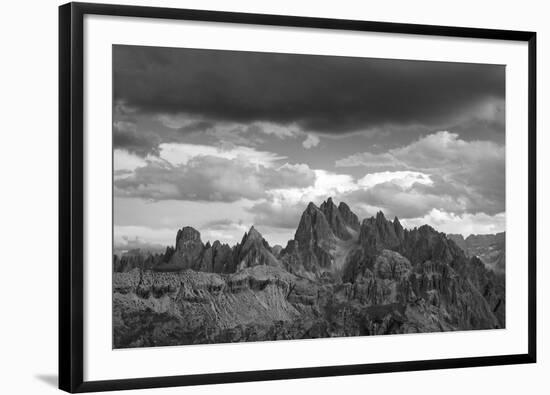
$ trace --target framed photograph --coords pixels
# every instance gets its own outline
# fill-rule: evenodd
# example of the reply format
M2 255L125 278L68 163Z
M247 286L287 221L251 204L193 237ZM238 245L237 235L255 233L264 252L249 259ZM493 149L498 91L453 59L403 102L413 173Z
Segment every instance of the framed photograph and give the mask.
M59 8L59 231L59 387L69 393L527 363L536 362L536 33L530 32L98 4L70 3Z

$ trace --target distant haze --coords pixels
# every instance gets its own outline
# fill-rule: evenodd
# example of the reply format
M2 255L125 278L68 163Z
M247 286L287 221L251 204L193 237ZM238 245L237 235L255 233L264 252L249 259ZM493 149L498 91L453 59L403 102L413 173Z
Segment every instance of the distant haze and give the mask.
M436 62L127 46L113 46L114 231L116 249L158 248L174 244L177 229L189 225L200 231L203 242L218 240L234 245L253 224L270 244L283 244L293 237L301 215L310 200L318 205L330 196L337 202L345 201L362 220L381 210L389 218L398 217L406 228L428 224L440 231L465 235L505 231L505 66Z

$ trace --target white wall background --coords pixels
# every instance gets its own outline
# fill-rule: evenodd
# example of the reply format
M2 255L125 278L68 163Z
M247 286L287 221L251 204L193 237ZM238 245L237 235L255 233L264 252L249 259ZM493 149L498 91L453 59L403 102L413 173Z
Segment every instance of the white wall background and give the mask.
M0 153L0 234L2 278L0 313L0 392L8 394L32 394L55 393L57 384L57 7L61 2L53 0L5 2L2 12L0 52L1 56L0 89L1 94L0 139L2 149ZM550 182L545 174L550 165L550 137L545 133L550 117L546 110L550 104L549 72L550 68L550 26L548 22L549 9L544 1L463 0L450 2L423 0L333 1L279 0L275 1L233 0L118 1L118 3L341 18L525 30L533 30L538 32L538 171L539 251L538 272L539 362L535 365L478 368L270 382L125 392L129 394L160 393L210 394L222 391L227 394L338 393L478 394L483 393L506 394L541 394L549 391L550 349L544 332L549 326L550 315L547 306L550 301L549 279L545 264L543 250L550 234L542 225L550 222L550 210L542 204L550 199Z

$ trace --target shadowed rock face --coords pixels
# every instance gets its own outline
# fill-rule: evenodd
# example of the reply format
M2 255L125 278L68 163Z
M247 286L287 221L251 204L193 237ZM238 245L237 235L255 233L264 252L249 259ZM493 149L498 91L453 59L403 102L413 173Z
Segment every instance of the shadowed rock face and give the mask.
M332 260L331 251L336 247L337 239L332 229L323 212L316 206L310 202L302 216L293 240L288 243L286 248L281 253L283 262L285 262L286 267L295 272L300 271L317 275L331 266Z
M328 224L335 236L343 240L348 240L352 238L354 234L349 230L353 229L348 224L341 213L339 209L333 202L330 197L328 200L322 203L319 209L323 213L326 220L327 220ZM351 211L347 214L350 215Z
M470 235L465 239L460 235L449 235L448 237L457 243L460 247L470 259L467 274L474 282L490 305L498 319L501 326L505 327L505 310L506 306L505 299L505 232L485 235Z
M176 238L176 249L169 262L170 267L185 269L193 268L198 269L196 264L204 250L204 246L201 240L200 233L192 227L185 227L178 231Z
M333 245L336 237L324 213L317 207L313 203L309 203L306 209L303 213L294 238L301 246L306 246L318 245L327 250Z
M360 225L360 223L358 217L352 212L350 208L346 203L342 202L338 205L338 209L340 213L340 214L347 226L356 231L356 232L359 231Z
M220 243L218 240L212 244L208 243L204 245L201 240L200 233L192 227L185 227L178 231L176 238L176 248L168 247L163 259L155 266L150 269L158 271L177 271L191 269L196 271L217 272L227 272L233 270L233 250L229 245Z
M379 251L385 248L392 249L399 247L402 241L402 233L398 236L400 224L397 219L395 224L389 221L387 221L382 212L378 212L376 216L368 219L365 219L361 225L359 239L360 242L363 247L373 251Z
M139 250L132 250L120 255L113 255L113 270L116 272L125 272L130 271L135 268L146 270L149 270L155 267L163 261L165 255L159 254L152 254L148 252L143 252Z
M469 235L466 239L461 235L452 234L447 236L451 239L470 257L476 256L490 269L499 274L504 274L505 270L505 232L495 234L477 235Z
M286 248L281 253L280 258L287 269L291 272L311 278L328 277L334 277L335 273L341 271L350 252L357 247L356 243L359 231L359 222L356 216L344 202L337 207L330 197L318 207L310 202L302 216L293 240L289 241Z
M242 270L242 269L254 266L262 265L275 266L281 266L280 262L277 259L272 253L269 245L258 231L252 226L248 233L245 233L241 242L236 248L234 261L235 265L234 271Z
M459 246L445 235L428 226L405 230L396 218L391 222L381 213L360 223L346 204L336 205L329 199L319 207L310 202L303 214L294 238L284 249L272 247L253 226L234 248L218 242L203 244L197 230L187 227L178 231L175 249L169 249L147 264L122 265L119 257L114 258L113 301L114 344L116 348L189 344L387 334L502 328L505 324L504 278L487 269L480 259L467 256Z

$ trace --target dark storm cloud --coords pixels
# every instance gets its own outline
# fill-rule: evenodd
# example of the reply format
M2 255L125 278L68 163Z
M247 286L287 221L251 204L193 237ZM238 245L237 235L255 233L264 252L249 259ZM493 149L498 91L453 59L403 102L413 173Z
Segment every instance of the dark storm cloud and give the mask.
M123 46L114 46L113 58L115 102L121 103L142 113L193 114L207 119L237 122L267 121L282 124L296 123L304 129L336 135L353 131L390 126L395 127L418 125L419 129L460 127L463 123L471 123L470 128L463 128L466 135L473 128L477 139L496 139L495 134L503 133L504 67L495 65L408 61L361 58L225 51Z
M189 133L193 133L197 132L211 129L215 126L215 122L200 120L202 121L195 121L188 124L178 129L179 132L184 134Z
M130 152L143 157L147 156L148 154L159 155L158 146L161 141L160 137L153 134L139 133L136 129L134 124L127 122L115 122L113 128L113 146L116 148L123 148Z

